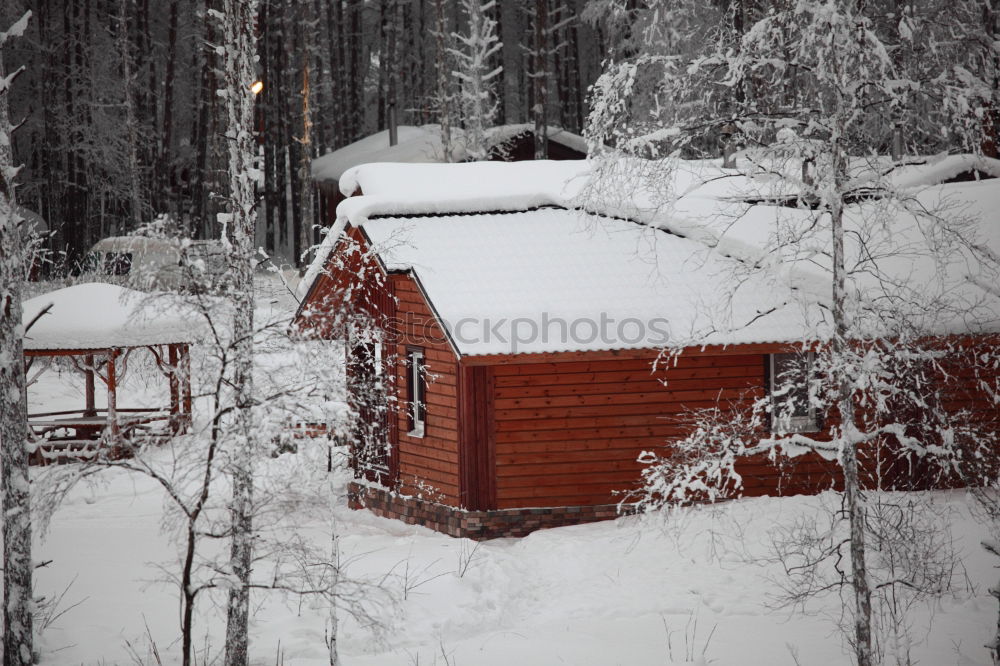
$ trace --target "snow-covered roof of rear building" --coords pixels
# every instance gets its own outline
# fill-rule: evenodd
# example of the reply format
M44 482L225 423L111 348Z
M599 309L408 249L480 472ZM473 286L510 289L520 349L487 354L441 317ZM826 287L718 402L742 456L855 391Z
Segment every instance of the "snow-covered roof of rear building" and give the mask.
M344 172L352 167L369 162L422 163L445 162L445 158L440 125L431 124L422 126L399 126L397 130L398 143L390 147L389 138L389 130L383 130L313 160L311 170L313 180L319 182L330 182L339 181ZM458 152L453 155L453 159L463 159L465 154L460 141L456 140L453 150ZM460 130L453 130L458 140ZM353 190L344 194L350 195Z
M43 234L49 230L49 226L44 217L37 213L20 205L16 205L14 209L15 214L25 226L29 234L35 235L39 235Z
M511 124L497 126L487 129L487 138L491 146L499 145L525 133L534 133L534 125L527 123ZM585 138L562 128L557 126L549 125L546 128L546 135L549 141L553 141L561 144L584 155L588 153L588 146Z
M449 161L445 157L440 125L430 124L421 126L398 126L398 144L389 146L389 130L383 130L313 160L311 170L313 180L319 182L340 182L345 171L358 165L372 163L444 163ZM534 131L534 126L529 124L510 124L488 128L486 132L487 141L492 146L502 144L521 134ZM556 126L549 126L546 133L548 138L583 154L587 154L587 142L583 137ZM467 157L461 128L452 128L452 162L460 162ZM352 181L350 186L342 182L339 187L345 196L350 196L355 190L356 182Z
M25 334L24 347L28 350L64 350L121 348L165 344L198 342L204 329L203 323L188 303L176 295L152 295L111 284L99 283L85 283L64 288L29 299L23 304L23 322L26 326L47 307L52 307L37 320Z

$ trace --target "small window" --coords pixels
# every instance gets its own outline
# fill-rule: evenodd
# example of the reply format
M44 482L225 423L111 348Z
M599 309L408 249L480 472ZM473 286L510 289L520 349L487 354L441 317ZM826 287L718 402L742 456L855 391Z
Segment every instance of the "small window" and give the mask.
M779 433L814 432L820 430L818 416L815 406L809 398L809 381L813 373L814 359L814 352L787 354L773 354L769 356L770 393L772 409L771 423L772 431Z
M408 410L408 435L414 437L423 437L425 430L426 408L425 400L426 390L424 367L424 353L422 349L414 348L409 348L407 352L407 388Z

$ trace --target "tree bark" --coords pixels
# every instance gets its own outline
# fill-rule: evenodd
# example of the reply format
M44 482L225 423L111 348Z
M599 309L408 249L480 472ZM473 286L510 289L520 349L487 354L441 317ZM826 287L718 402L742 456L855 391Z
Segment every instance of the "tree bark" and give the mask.
M25 666L33 663L31 516L30 512L27 440L27 416L24 368L21 287L26 275L26 253L21 232L15 220L14 166L11 145L12 128L9 121L7 90L0 87L0 483L2 495L4 558L4 656L3 663L12 666ZM0 82L5 78L2 53L0 49ZM0 33L0 48L8 36Z
M138 153L138 131L136 109L135 78L129 33L128 8L129 0L120 0L119 11L118 40L122 65L125 118L125 129L127 137L127 162L129 186L131 228L134 229L142 223L143 210L140 189Z
M330 596L331 597L328 621L328 648L329 666L340 666L341 663L339 658L338 643L339 620L336 594ZM330 588L335 589L339 579L340 565L340 559L339 538L335 530L332 536L332 543L331 562L334 569L334 581Z
M312 60L312 27L306 24L303 34L302 85L301 93L302 103L302 136L300 140L299 186L300 188L299 201L301 212L300 217L298 250L295 260L304 271L308 263L306 255L313 242L313 226L314 222L313 209L313 186L310 173L313 155L312 144L312 132L313 124L310 103L310 67Z
M252 403L253 399L253 274L252 263L256 210L255 179L252 175L255 152L253 133L253 95L250 88L255 79L254 60L256 52L256 0L224 0L225 88L227 127L229 192L228 219L232 227L231 266L234 311L233 332L233 377L235 416L234 431L236 435L231 472L233 495L231 508L232 536L230 563L233 578L228 597L225 666L246 666L248 662L249 587L252 563L253 437Z
M178 10L179 0L170 0L167 45L167 58L164 82L163 118L158 158L159 170L157 181L158 185L155 199L162 205L166 205L171 212L176 212L176 200L173 185L173 149L174 93L176 66L178 58L177 47L179 14Z
M838 366L834 371L838 389L838 409L841 421L841 465L844 472L844 497L850 534L850 549L852 573L851 580L855 601L854 616L854 648L858 666L873 666L871 626L871 595L865 558L865 507L860 485L857 449L858 441L854 410L852 383L847 369ZM830 207L833 253L832 303L834 330L832 352L835 358L843 358L846 350L848 329L846 306L846 269L844 245L843 199L835 199ZM832 141L833 167L836 191L843 192L847 181L845 159L838 140L835 136Z
M451 137L451 123L450 74L448 67L447 37L448 33L445 19L444 0L434 0L435 22L435 54L437 110L438 119L441 129L442 146L444 153L444 161L449 162L453 161L453 153Z
M216 113L216 54L210 45L217 43L218 32L214 26L214 19L210 18L209 11L216 9L217 0L200 0L199 23L202 31L196 38L195 51L199 68L200 84L197 94L196 115L197 121L194 141L196 152L191 184L192 194L192 216L198 234L203 238L213 237L216 226L212 216L215 206L211 199L211 192L215 175L213 157L215 153Z
M534 159L539 160L547 159L547 116L546 118L548 77L547 64L547 46L548 0L536 0L534 21L533 84L534 154Z

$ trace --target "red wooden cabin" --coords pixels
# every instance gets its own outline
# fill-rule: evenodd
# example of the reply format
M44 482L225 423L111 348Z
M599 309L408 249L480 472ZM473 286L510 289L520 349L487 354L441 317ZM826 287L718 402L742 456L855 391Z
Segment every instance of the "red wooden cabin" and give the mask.
M770 390L768 377L800 347L803 315L785 285L751 276L729 292L719 282L736 261L693 240L630 221L553 207L518 207L517 191L546 190L537 173L527 174L507 197L487 204L507 207L501 212L479 212L475 197L439 203L435 214L421 201L388 200L374 171L365 194L341 205L341 234L318 259L297 319L299 326L323 337L346 338L352 390L365 390L378 375L386 379L387 402L359 408L365 426L352 443L359 466L351 504L451 534L476 538L522 535L538 528L609 518L640 477L639 454L684 433L680 415L693 408L744 404ZM746 495L810 493L837 485L837 465L809 453L782 467L762 459L742 466ZM703 345L688 348L671 364L659 357L667 336L683 336L706 328L724 302L735 325L731 331L706 333ZM466 195L480 181L503 180L504 172L488 177L497 168L471 164L483 178L462 179L461 165L447 165L451 170L433 171ZM381 332L352 338L346 320L361 314L364 327ZM813 416L803 412L796 427L818 429Z

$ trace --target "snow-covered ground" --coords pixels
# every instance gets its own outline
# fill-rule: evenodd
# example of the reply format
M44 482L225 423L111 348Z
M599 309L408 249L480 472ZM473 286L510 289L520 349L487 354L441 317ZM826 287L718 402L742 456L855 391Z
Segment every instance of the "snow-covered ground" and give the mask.
M284 518L320 548L328 548L332 530L338 532L346 577L382 587L370 597L384 601L375 612L383 626L375 633L346 617L341 622L340 653L345 666L440 665L468 666L569 664L587 666L702 663L725 664L847 665L852 661L836 628L841 603L835 594L810 603L805 609L773 608L774 581L781 579L781 566L770 560L773 529L822 516L836 496L747 500L654 522L628 518L596 524L540 531L522 539L503 539L477 544L347 508L344 496L349 476L341 464L332 475L325 472L326 442L318 440L299 452L260 462L260 474L298 496L299 504ZM115 468L101 473L95 483L75 487L55 514L47 533L37 543L36 558L52 562L38 571L36 594L58 600L40 645L44 664L179 663L179 602L176 588L168 579L178 571L176 546L161 528L165 505L162 489L150 479ZM937 510L946 515L960 559L950 591L912 611L912 664L988 664L983 646L996 624L996 602L986 592L998 574L978 543L986 534L967 509L964 492L934 493ZM324 639L329 609L318 601L262 592L253 595L252 660L259 664L328 664ZM220 594L202 598L194 636L200 662L221 661L225 615ZM261 290L260 316L287 317L291 303L274 284ZM73 394L50 379L34 388L35 399L60 401ZM263 572L273 563L259 562L256 569Z
M500 539L479 545L348 509L340 500L326 517L313 519L316 539L335 521L349 576L383 583L399 605L383 610L385 625L380 638L350 622L343 623L340 639L341 656L347 665L472 664L629 664L713 663L722 664L794 664L793 651L801 664L850 664L834 624L839 608L836 596L810 606L810 612L769 609L777 567L752 559L769 554L768 530L814 511L833 497L748 500L732 504L725 512L703 510L689 520L655 529L630 519L542 531L522 539ZM166 663L177 663L178 606L175 588L164 582L160 566L176 571L172 547L160 529L162 494L153 482L115 470L106 474L100 487L75 491L56 515L46 539L38 546L38 558L54 561L39 572L37 592L49 596L67 590L60 608L66 610L43 634L44 664L125 663L133 650L148 664L150 635ZM952 530L963 557L951 594L914 612L914 664L986 664L989 658L981 647L995 622L995 604L984 590L995 576L988 558L978 550L979 527L967 516L962 493L940 493L936 498L955 514ZM311 601L256 595L252 632L253 659L256 663L324 664L326 607ZM224 636L223 611L205 602L198 620L196 641L208 659L218 658ZM332 486L341 493L347 476L338 472Z

